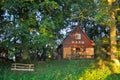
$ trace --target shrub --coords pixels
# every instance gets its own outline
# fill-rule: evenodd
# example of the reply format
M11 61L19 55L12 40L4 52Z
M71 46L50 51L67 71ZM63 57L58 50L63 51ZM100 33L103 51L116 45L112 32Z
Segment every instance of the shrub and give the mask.
M79 80L105 80L105 79L110 73L109 69L107 67L103 69L96 69L92 70L90 69L85 71L85 73L83 73L81 77L80 76Z

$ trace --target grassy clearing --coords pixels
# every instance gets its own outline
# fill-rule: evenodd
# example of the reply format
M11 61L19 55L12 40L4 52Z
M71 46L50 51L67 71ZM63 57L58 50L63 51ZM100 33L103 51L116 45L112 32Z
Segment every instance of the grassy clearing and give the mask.
M11 71L10 68L11 68L11 64L9 63L0 64L0 80L113 80L115 78L116 78L115 80L119 80L120 76L119 74L111 74L110 70L108 68L100 69L96 69L94 65L95 61L96 60L91 60L87 59L89 60L65 60L57 61L57 60L41 62L37 62L33 63L35 64L35 71L31 72L14 71Z

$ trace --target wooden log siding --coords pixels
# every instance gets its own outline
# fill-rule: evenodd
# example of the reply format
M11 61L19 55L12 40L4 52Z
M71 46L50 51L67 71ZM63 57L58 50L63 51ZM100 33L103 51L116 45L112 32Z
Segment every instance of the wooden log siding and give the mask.
M27 64L17 63L13 63L11 69L13 71L34 71L34 64Z

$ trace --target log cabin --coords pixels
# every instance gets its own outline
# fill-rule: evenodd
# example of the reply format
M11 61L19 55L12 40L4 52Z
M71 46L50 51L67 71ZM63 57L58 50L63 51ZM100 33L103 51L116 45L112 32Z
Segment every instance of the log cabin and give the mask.
M62 42L58 47L57 49L57 53L60 58L65 59L73 59L88 58L94 58L94 45L95 45L93 41L91 40L90 39L86 34L87 33L83 32L83 30L79 27L81 26L76 26L69 34Z

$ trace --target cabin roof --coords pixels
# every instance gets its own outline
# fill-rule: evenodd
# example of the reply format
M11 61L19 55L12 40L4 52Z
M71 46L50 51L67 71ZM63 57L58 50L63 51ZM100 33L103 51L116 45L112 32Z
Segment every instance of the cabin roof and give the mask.
M80 27L79 25L75 27L66 37L62 42L60 45L62 45L67 38L70 36L68 35L71 35L73 31L79 28L79 29L85 36L94 46L94 42L91 40L90 39L86 34L84 31L83 33L83 31Z

